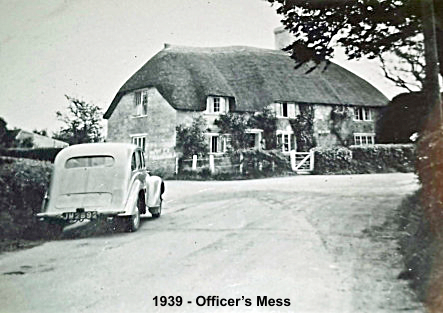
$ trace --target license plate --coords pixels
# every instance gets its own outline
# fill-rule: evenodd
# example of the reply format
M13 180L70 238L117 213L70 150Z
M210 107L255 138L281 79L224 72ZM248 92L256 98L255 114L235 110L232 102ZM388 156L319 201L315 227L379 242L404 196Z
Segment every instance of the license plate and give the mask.
M97 219L98 214L97 211L89 211L85 212L79 212L81 213L75 212L63 213L62 216L65 220L74 221L82 221L86 219L90 220Z

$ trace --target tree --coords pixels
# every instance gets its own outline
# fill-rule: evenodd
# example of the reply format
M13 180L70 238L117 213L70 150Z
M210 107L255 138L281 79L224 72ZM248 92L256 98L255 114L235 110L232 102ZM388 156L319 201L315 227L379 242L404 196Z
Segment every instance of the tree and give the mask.
M203 117L199 116L194 118L191 126L180 125L176 127L176 149L180 151L183 158L190 158L194 155L203 156L207 154L208 150L208 146L205 135L206 126L206 122Z
M100 142L102 139L102 125L101 127L102 114L100 108L97 106L65 95L65 96L69 102L67 114L63 114L59 111L56 112L57 118L66 124L59 131L58 133L54 134L54 138L67 142L71 145L74 144Z
M404 88L410 92L422 90L423 88L425 73L424 45L422 35L421 38L416 38L412 39L410 44L403 47L396 47L389 53L379 56L381 66L386 78L395 83L395 85Z
M16 146L22 148L32 148L34 145L34 141L32 137L28 137L24 138L22 140L16 141Z
M422 185L421 196L421 206L430 222L435 223L434 233L439 243L442 243L442 219L443 215L442 174L442 101L438 75L443 75L443 40L442 24L443 0L271 0L267 0L278 5L277 12L284 16L283 22L287 30L295 35L296 40L286 48L297 62L296 67L308 62L314 62L311 71L321 64L328 66L329 60L333 55L333 45L343 46L349 59L358 59L362 57L376 58L387 52L411 48L414 43L413 39L423 35L424 53L424 78L422 82L422 102L427 109L426 118L423 122L417 148L417 172ZM438 275L429 279L427 295L431 296L436 294L436 300L427 300L426 304L431 312L442 312L442 245L437 260Z
M15 137L17 134L17 130L8 130L6 121L2 118L0 116L0 147L7 148L14 146L16 145Z
M35 129L34 128L33 133L44 136L48 136L48 133L46 129L39 130Z
M349 59L358 59L365 56L369 58L381 57L383 53L397 50L403 47L412 47L414 43L413 39L422 34L424 39L425 65L425 77L423 87L431 111L432 107L441 106L438 74L443 74L442 59L442 0L336 0L320 1L298 0L267 0L271 3L278 5L277 12L284 16L283 23L288 30L295 35L296 40L290 45L286 49L297 62L297 67L310 61L314 61L311 71L322 63L328 66L328 61L333 55L333 45L339 45L344 47Z
M229 113L219 116L219 118L214 121L214 124L219 127L221 134L231 134L231 148L235 151L246 149L248 148L250 143L251 137L246 132L249 126L247 117L245 114L233 113L229 112Z
M254 115L249 119L248 124L253 128L263 129L263 137L265 141L265 149L270 150L275 149L277 145L276 138L277 123L277 119L275 115L270 108L264 107L262 111Z
M383 52L387 52L394 48L412 45L411 39L420 34L424 33L422 26L424 11L432 6L434 23L436 29L435 40L438 44L439 52L442 52L442 1L438 0L337 0L319 1L297 0L267 0L273 4L278 4L277 12L284 16L283 22L287 29L296 36L296 41L286 49L294 53L294 57L300 62L306 62L312 60L319 63L333 56L332 46L336 44L344 46L349 59L355 59L365 56L372 58L380 56ZM442 53L440 54L440 73L442 73ZM421 6L427 6L424 10Z
M422 102L424 95L420 92L414 92L410 93L404 93L396 96L392 100L383 110L376 123L376 135L378 143L410 143L412 142L410 138L414 133L419 133L423 128L424 119L427 115L427 106Z

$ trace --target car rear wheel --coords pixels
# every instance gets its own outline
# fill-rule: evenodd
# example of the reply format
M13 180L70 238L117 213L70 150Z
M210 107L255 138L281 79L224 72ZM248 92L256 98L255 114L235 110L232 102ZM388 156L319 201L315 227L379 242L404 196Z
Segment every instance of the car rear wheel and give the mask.
M162 199L160 199L160 204L156 212L157 213L152 214L152 217L155 218L159 218L161 214L162 206Z
M138 230L140 226L140 221L141 221L140 217L140 213L142 206L144 206L143 202L144 201L139 198L135 206L135 214L129 217L125 217L125 231L128 232L134 232Z

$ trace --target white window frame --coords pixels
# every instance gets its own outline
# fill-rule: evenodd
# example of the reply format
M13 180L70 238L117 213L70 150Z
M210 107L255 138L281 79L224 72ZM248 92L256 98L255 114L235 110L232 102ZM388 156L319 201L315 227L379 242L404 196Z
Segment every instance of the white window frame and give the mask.
M296 104L294 103L287 102L283 102L281 103L276 103L275 105L275 109L276 117L279 118L291 119L296 118ZM286 107L286 115L284 115L284 107Z
M146 153L147 151L147 143L148 145L147 138L147 133L141 133L139 134L132 134L130 135L131 143L136 145L142 149L142 151Z
M281 141L282 145L280 148L283 153L286 154L288 153L289 154L291 150L291 147L296 147L296 140L293 131L287 131L279 130L277 131L276 132L276 137L281 137ZM293 137L293 143L290 142L292 142L291 140Z
M229 112L229 99L228 97L218 96L208 96L207 99L207 104L205 114L210 114L217 115L224 114Z
M148 115L148 106L149 98L148 89L145 89L141 90L135 91L134 96L134 103L136 108L136 112L134 116L139 117L143 117Z
M225 134L215 133L205 133L208 137L209 143L209 153L212 154L222 154L226 152L227 150L228 142L229 144L228 137L230 135ZM218 146L215 152L213 152L213 138L216 137L217 139L217 146Z
M354 133L354 145L361 146L365 146L374 145L375 143L375 133Z
M353 118L354 121L373 121L372 112L371 108L367 107L354 107Z
M253 148L258 149L262 149L261 145L262 141L262 136L263 130L261 129L246 129L245 133L248 134L253 134L258 136L257 141L255 136L255 144Z

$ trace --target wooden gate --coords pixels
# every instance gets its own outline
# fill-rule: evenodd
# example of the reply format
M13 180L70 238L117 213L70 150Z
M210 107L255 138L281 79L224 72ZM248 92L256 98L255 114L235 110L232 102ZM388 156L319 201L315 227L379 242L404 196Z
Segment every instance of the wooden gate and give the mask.
M314 152L301 152L291 151L290 153L292 170L298 173L304 174L304 173L308 174L312 172L314 169Z

